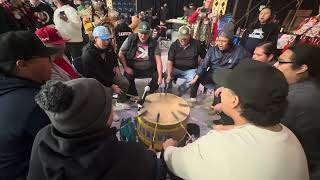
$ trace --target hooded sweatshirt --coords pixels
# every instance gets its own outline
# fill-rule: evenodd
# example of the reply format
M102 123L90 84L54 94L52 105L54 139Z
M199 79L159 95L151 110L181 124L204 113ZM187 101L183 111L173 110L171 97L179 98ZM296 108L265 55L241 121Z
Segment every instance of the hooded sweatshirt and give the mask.
M81 58L83 70L83 76L89 78L93 78L97 80L105 86L107 87L111 87L113 83L113 80L115 76L116 75L114 71L113 71L115 67L118 67L118 62L116 53L115 53L113 48L110 46L106 49L99 49L91 42L84 47L82 56Z
M140 144L134 143L118 142L114 129L106 128L96 133L76 136L77 135L66 135L61 133L50 124L39 132L34 143L30 164L30 168L27 180L92 180L120 180L124 179L137 180L149 180L154 179L154 172L156 160L155 154L148 150Z
M38 131L50 122L46 114L35 102L34 97L39 90L41 85L32 81L25 79L13 77L10 77L0 74L0 110L1 108L0 118L0 180L25 180L28 172L29 160L34 139Z

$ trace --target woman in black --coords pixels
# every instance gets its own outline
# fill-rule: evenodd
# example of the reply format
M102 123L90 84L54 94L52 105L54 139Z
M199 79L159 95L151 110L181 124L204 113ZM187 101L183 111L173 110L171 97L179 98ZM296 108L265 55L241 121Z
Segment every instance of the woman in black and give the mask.
M241 43L247 51L253 54L254 50L257 46L259 44L263 42L268 41L272 42L275 47L278 37L279 29L277 24L272 23L272 11L270 7L265 7L260 11L259 16L257 21L250 25L248 29L245 32L242 38Z

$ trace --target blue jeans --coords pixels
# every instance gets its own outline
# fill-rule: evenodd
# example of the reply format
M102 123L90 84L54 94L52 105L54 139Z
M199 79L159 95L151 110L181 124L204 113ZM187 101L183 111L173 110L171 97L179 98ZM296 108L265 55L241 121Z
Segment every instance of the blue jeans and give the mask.
M185 71L178 69L173 67L172 69L172 73L171 75L172 79L175 79L179 78L186 79L185 83L187 83L191 82L194 77L195 77L196 73L196 69L185 70ZM197 82L196 84L192 85L191 84L191 88L190 97L192 98L196 98L199 85ZM174 80L171 80L168 85L168 92L172 92L172 81ZM167 73L166 71L165 78L167 77Z

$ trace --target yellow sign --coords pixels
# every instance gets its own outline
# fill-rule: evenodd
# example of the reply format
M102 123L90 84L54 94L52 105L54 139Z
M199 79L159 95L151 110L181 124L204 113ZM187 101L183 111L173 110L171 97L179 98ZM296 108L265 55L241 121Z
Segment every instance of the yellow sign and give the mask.
M219 17L220 15L224 15L227 7L228 0L214 0L213 5L213 6L212 10L218 12Z

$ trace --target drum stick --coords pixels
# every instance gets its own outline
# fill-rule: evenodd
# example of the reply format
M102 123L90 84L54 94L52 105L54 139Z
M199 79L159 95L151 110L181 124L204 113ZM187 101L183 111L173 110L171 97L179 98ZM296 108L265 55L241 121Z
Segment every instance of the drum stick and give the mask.
M178 113L179 113L183 115L187 116L189 115L185 113L179 110L178 109Z
M152 141L152 145L151 143L152 148L154 148L154 145L156 134L157 129L159 120L160 118L160 113L157 114L155 129L154 130Z
M184 131L185 131L189 138L192 138L191 134L187 131L183 124L180 122L180 125ZM171 112L174 118L178 121L179 121L179 120L175 113L173 112Z
M140 113L138 113L138 116L142 116L146 114L147 112L148 114L148 110L145 110Z
M182 107L189 107L189 105L180 103L178 105Z

